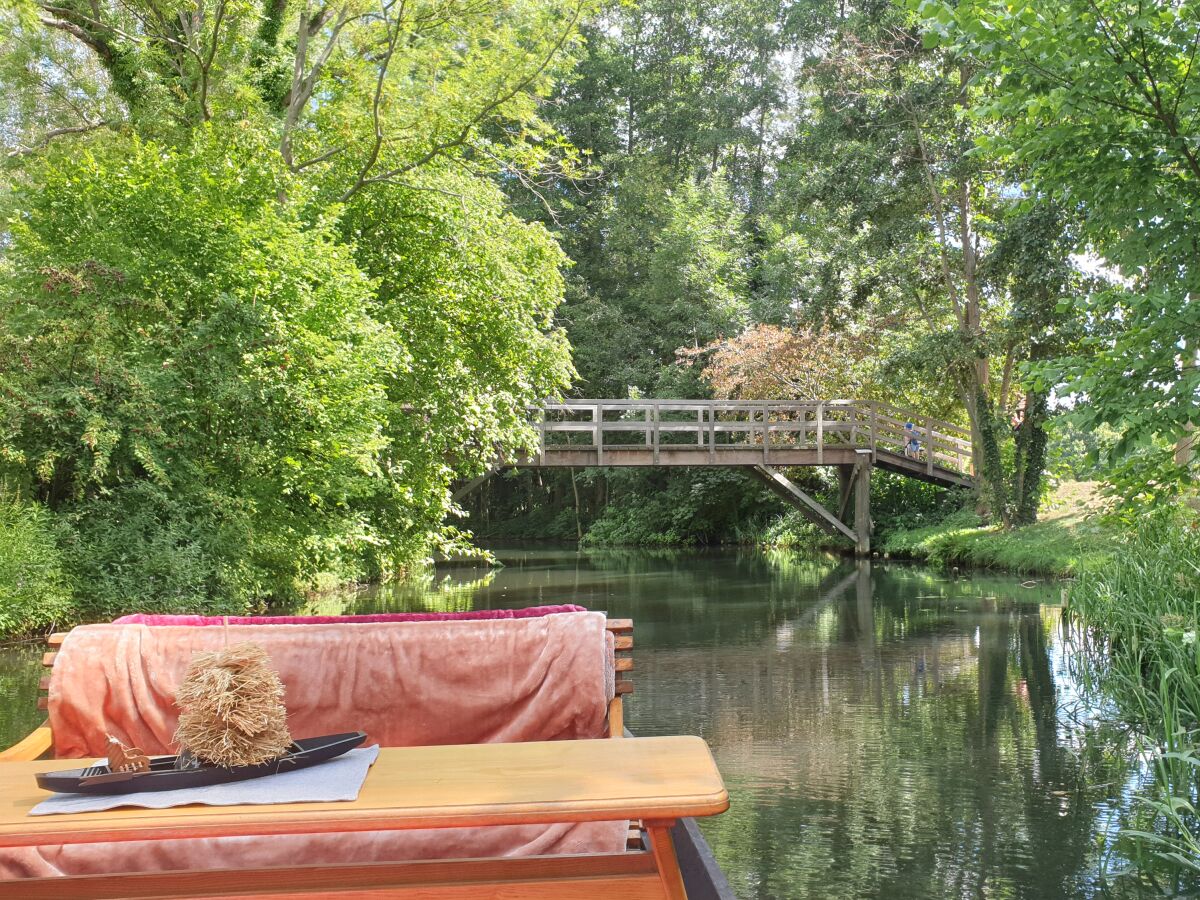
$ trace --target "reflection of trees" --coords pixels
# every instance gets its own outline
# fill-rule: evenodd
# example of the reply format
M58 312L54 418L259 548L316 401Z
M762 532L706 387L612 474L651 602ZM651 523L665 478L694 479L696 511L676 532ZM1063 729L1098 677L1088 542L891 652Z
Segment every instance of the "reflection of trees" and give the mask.
M36 641L0 647L0 749L10 746L28 734L44 720L45 713L37 709L38 681L48 671L40 665L44 646Z
M711 741L736 800L730 814L705 824L720 857L747 895L770 897L1005 895L1067 896L1090 865L1094 816L1083 798L1083 774L1057 738L1056 695L1045 623L1039 606L974 598L972 585L959 592L943 583L937 595L928 583L880 573L855 585L814 617L783 621L757 642L726 641L719 634L705 646L664 649L638 659L639 689L631 706L631 727L640 732L700 731Z
M467 611L475 608L476 596L494 580L496 573L485 570L479 577L469 578L451 575L437 576L431 572L401 581L367 586L359 589L339 590L314 596L295 609L297 615L340 615L373 612L450 612ZM468 570L478 576L478 570Z

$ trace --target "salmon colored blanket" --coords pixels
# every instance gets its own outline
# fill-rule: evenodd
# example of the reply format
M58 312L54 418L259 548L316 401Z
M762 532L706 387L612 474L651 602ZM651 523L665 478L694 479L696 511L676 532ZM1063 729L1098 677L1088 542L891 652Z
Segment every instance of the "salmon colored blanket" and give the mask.
M81 626L69 632L53 668L49 693L50 720L59 758L104 756L106 731L152 755L175 752L171 739L178 721L173 695L194 652L252 639L265 647L285 686L291 733L298 738L361 729L383 746L402 746L597 738L605 735L607 705L615 690L612 642L602 613L567 612L539 617L479 620L243 625L224 627L124 624ZM0 852L0 878L107 872L282 865L303 859L311 863L622 851L625 845L627 822L174 841L40 847Z
M608 701L613 695L612 656L607 647L604 614L581 612L520 619L284 625L235 625L220 627L97 625L77 627L67 635L51 673L49 710L57 757L104 755L106 731L150 754L170 753L178 716L173 696L194 652L221 648L228 642L255 641L265 648L285 687L291 734L296 737L360 730L382 746L402 746L594 738L603 736Z

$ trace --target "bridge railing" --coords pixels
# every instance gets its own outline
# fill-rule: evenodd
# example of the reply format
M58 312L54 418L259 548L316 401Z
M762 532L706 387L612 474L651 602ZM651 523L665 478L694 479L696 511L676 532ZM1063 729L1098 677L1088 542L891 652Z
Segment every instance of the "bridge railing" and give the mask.
M605 450L638 447L652 449L690 450L707 454L714 463L725 450L761 446L766 463L774 450L814 450L819 464L827 449L867 449L903 455L909 435L903 425L911 421L921 446L918 459L931 473L936 466L966 475L972 471L970 433L956 425L874 401L841 400L768 402L717 400L629 400L583 399L545 405L537 411L542 454L559 449L591 449L597 451L601 465Z

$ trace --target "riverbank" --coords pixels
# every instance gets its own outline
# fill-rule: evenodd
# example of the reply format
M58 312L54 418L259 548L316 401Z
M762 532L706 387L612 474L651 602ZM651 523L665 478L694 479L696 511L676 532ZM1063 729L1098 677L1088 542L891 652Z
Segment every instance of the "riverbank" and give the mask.
M962 510L939 523L911 529L895 528L883 533L875 543L879 553L895 558L918 559L934 565L994 569L1019 574L1071 577L1088 568L1098 567L1113 554L1122 540L1119 528L1104 522L1100 516L1104 503L1095 482L1066 482L1056 487L1044 507L1037 523L1007 530L997 526L984 526L972 512Z
M1057 486L1044 504L1037 523L1012 529L983 524L978 516L969 509L897 511L894 507L876 518L875 553L884 558L915 560L944 568L948 566L1062 578L1073 577L1085 568L1100 567L1121 543L1120 528L1102 520L1104 501L1095 482L1064 482ZM763 531L758 543L769 548L794 550L822 549L841 550L849 547L791 513Z

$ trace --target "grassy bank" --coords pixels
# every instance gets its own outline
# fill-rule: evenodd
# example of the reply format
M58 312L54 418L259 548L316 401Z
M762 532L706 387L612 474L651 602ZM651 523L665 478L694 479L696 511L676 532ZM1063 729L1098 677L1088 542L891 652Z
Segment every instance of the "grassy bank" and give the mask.
M1047 501L1036 524L1008 530L983 524L971 511L960 511L938 523L909 529L900 525L884 531L876 541L876 550L892 557L919 559L935 565L998 569L1016 573L1070 577L1089 567L1098 566L1113 553L1120 540L1117 529L1102 522L1098 515L1102 504L1093 482L1068 482L1059 486Z

